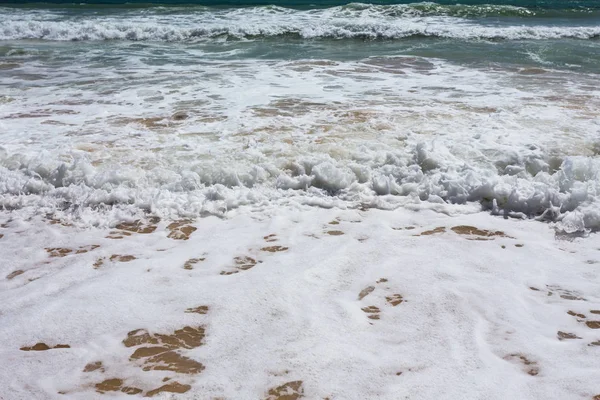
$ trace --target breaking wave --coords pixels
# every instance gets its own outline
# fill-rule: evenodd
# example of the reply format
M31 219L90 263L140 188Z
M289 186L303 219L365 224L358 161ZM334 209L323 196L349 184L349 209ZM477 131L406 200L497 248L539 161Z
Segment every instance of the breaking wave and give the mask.
M206 163L187 169L170 169L158 168L147 170L125 166L104 170L95 168L83 157L67 163L43 156L29 157L4 153L0 158L0 208L12 210L26 210L74 219L90 220L90 215L101 213L95 220L100 221L117 221L122 217L148 212L162 216L178 216L223 215L228 211L244 205L290 204L345 208L368 207L386 209L418 204L425 207L445 207L451 204L479 203L492 213L520 218L535 217L542 220L558 221L561 228L568 232L600 229L600 160L584 156L566 157L561 161L541 158L514 160L513 165L496 165L497 170L484 169L464 163L448 162L445 152L439 153L421 142L402 156L389 153L373 155L372 160L335 160L325 155L305 156L280 165L269 163L241 166Z
M401 39L415 37L425 37L473 40L513 40L572 39L595 39L600 37L600 27L582 27L518 26L502 27L467 25L449 25L442 22L435 24L424 21L406 21L402 23L366 22L358 21L345 23L337 22L310 25L286 23L258 26L250 25L220 25L189 28L181 28L143 23L134 24L105 22L101 23L87 22L80 23L64 22L8 22L0 31L0 40L19 40L28 39L64 41L111 40L142 41L163 41L172 42L223 37L227 38L248 39L291 36L307 39L327 38L332 39Z
M344 6L326 9L296 10L275 6L220 10L203 8L186 11L180 9L130 11L128 18L115 18L109 14L82 14L72 15L54 11L46 14L33 15L10 9L0 17L0 40L19 40L28 39L64 41L111 40L142 41L162 41L175 42L219 38L246 39L290 36L308 39L330 38L337 39L401 39L415 37L430 37L475 40L525 40L570 38L577 39L592 39L600 37L600 26L593 24L572 25L577 19L572 19L570 25L548 25L530 23L498 24L483 23L470 17L507 16L523 17L536 16L549 17L558 10L529 9L520 7L487 5L475 6L451 6L426 3L380 6L354 3ZM571 11L572 15L587 15L595 11Z

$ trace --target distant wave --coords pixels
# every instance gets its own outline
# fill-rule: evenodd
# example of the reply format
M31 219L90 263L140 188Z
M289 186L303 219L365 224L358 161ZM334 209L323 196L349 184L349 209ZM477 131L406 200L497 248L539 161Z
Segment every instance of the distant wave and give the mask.
M486 17L576 17L578 16L586 17L598 12L598 10L586 7L561 9L545 8L530 8L521 6L490 4L471 5L461 4L450 5L431 2L420 2L420 3L385 5L376 5L361 3L353 3L340 7L341 9L356 10L373 10L383 15L400 17L413 16L450 16L467 18Z
M164 23L122 21L5 21L0 29L0 40L17 40L30 39L60 41L115 40L136 41L165 41L170 42L189 41L222 37L236 39L246 39L291 36L307 39L329 38L334 39L361 39L366 40L385 39L389 40L416 37L448 38L470 40L530 40L571 38L576 39L595 39L600 37L600 26L554 26L532 25L496 26L474 24L464 21L453 21L439 17L434 19L403 19L379 21L372 19L330 19L298 20L282 18L266 19L260 22L250 21L246 23L240 20L208 22L199 22L192 26L174 26Z
M189 9L199 7L216 7L220 8L233 7L278 6L303 9L312 8L322 9L338 6L343 6L349 2L342 0L192 0L89 0L83 1L61 0L27 1L9 0L1 2L13 7L36 8L68 8L85 9L114 8L125 9L154 8L159 7L163 8L184 7ZM475 15L490 15L496 13L500 15L522 15L521 10L529 9L533 12L529 15L547 12L553 10L559 12L586 12L600 8L597 0L465 0L437 0L436 3L430 2L415 2L411 0L370 0L369 4L386 7L424 8L427 13L432 10L436 12L449 13L458 12L461 16L466 11Z
M596 22L600 15L597 10L583 9L572 10L534 9L504 5L446 5L424 2L410 4L380 5L355 3L329 8L298 10L273 5L247 8L165 7L123 9L101 8L92 12L56 8L49 10L26 8L0 8L0 40L19 40L26 39L68 41L103 40L151 41L190 41L221 37L236 39L245 39L289 36L307 39L329 38L338 39L399 39L415 37L432 37L474 40L525 40L570 38L577 39L593 39L600 36L600 25ZM553 23L553 16L569 17L560 19L558 24Z
M424 16L449 16L469 18L490 17L537 17L550 18L554 17L585 18L600 16L600 4L590 7L577 6L570 2L568 7L563 8L549 7L532 7L501 4L480 4L476 5L456 4L441 4L434 2L418 2L407 4L389 4L385 5L368 3L355 2L333 7L327 7L325 3L320 2L318 6L310 4L311 11L337 10L343 13L357 14L365 12L391 17ZM39 11L43 10L52 11L62 10L86 12L90 11L110 13L131 11L136 12L142 11L158 15L162 14L179 13L214 12L225 8L210 7L208 2L202 5L188 4L153 4L125 3L106 5L78 3L74 4L57 4L39 3L35 5L29 4L19 4L16 8L10 7L0 7L0 10L8 12L15 10ZM276 2L264 1L266 4L246 8L253 11L260 10L287 10L291 12L300 12L307 11L306 8L294 9L293 1L277 6ZM240 4L231 4L230 6L240 6Z

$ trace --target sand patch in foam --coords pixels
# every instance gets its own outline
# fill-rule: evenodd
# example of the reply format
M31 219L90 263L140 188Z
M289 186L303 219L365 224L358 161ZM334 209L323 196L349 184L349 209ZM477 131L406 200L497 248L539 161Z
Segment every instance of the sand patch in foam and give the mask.
M175 221L167 226L167 228L170 232L168 235L169 238L176 240L188 240L192 234L194 232L198 229L190 224L191 220L184 219L184 220Z
M264 400L296 400L304 397L303 381L292 381L283 384L274 388L269 389L268 395Z
M62 344L58 344L52 347L51 347L44 343L40 342L34 345L29 347L25 346L26 347L21 347L20 350L25 351L44 351L54 349L61 349L70 348L70 345Z

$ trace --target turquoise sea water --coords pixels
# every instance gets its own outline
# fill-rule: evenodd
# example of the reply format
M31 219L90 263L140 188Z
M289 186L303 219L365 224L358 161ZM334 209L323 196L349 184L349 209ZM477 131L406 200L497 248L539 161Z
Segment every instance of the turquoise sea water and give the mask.
M0 55L6 58L32 48L40 51L42 57L50 47L54 57L69 59L72 53L85 52L86 45L112 47L117 51L125 43L151 44L169 42L175 47L200 48L207 53L222 57L224 51L238 50L235 57L283 59L313 58L358 59L370 56L405 55L441 58L464 64L482 64L530 65L600 72L600 3L587 0L557 1L510 0L490 2L482 1L448 1L413 3L405 1L387 1L345 4L339 1L235 1L184 1L138 2L120 2L105 0L79 4L63 1L36 3L3 4L0 13Z
M3 0L2 3L15 5L36 6L41 6L45 4L61 4L84 5L100 4L121 5L125 6L134 4L155 5L171 5L173 4L214 6L217 5L232 5L242 6L255 5L263 1L243 0L157 0L153 1L145 0L132 0L128 1L116 0L91 0L84 2L74 2L69 0L29 1L14 2ZM453 5L509 5L523 7L534 7L554 9L583 8L598 8L599 6L596 0L498 0L494 1L482 0L465 0L461 1L451 0L440 0L435 2L436 4ZM339 0L324 0L318 1L298 0L269 1L268 4L288 7L295 7L301 5L308 5L312 7L325 7L345 4L346 2ZM414 4L409 0L378 0L367 2L371 4Z

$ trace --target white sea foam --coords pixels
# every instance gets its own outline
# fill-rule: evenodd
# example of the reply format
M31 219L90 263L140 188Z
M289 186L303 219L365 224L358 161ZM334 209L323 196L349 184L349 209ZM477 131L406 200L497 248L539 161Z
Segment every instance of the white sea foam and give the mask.
M592 39L600 36L600 28L596 25L570 25L560 26L537 23L506 25L483 24L466 18L443 15L425 15L421 12L406 13L403 9L375 6L356 6L304 11L272 7L226 10L204 10L187 13L151 13L133 14L124 22L122 18L109 15L81 15L70 18L58 18L39 17L29 14L25 17L18 13L11 11L0 16L0 40L42 39L47 40L117 40L140 41L188 41L225 36L235 38L269 37L292 35L308 39L325 38L398 39L418 36L462 39L505 40L526 40L571 38L578 39Z
M261 42L216 40L206 43L54 42L2 42L0 69L0 398L8 400L126 398L152 395L155 389L179 382L178 399L267 399L281 387L309 399L436 399L495 400L590 399L600 394L598 355L600 235L589 231L600 229L600 93L597 76L574 70L568 72L506 63L461 66L435 58L346 56L354 61L302 60L293 52L324 43L305 41L288 52L295 61L274 61L247 54ZM86 23L58 12L0 11L0 35L16 27L25 36L36 30L46 38L90 39L107 28L117 36L132 28L131 39L154 36L158 27L164 40L190 40L180 34L205 22L242 32L254 29L316 29L319 17L327 28L357 30L357 18L368 27L375 7L354 5L344 8L306 12L272 8L223 11L229 22L155 9L132 12L130 23L118 25L113 15L91 12ZM170 335L184 327L203 328L202 345L181 346ZM440 28L444 18L401 14L401 21ZM148 331L151 348L125 347L127 335ZM163 351L158 342L174 350L155 358L137 354ZM38 342L53 348L46 351L25 351ZM291 42L266 41L270 51ZM181 361L203 370L180 371ZM383 21L381 26L396 30L399 21Z
M561 222L565 230L599 229L599 162L596 156L599 124L594 109L599 106L596 88L581 75L574 86L570 75L549 71L485 71L411 58L368 59L361 62L288 62L242 61L234 63L205 62L194 68L175 66L157 68L144 64L143 56L130 59L128 67L109 72L92 87L77 84L92 77L65 66L55 79L51 70L38 69L50 85L41 87L31 80L25 94L15 79L0 120L6 139L0 155L0 205L27 214L43 212L85 224L115 224L125 215L140 215L147 212L169 217L222 214L243 205L261 206L289 204L350 208L367 207L390 209L413 204L440 209L440 205L478 203L495 214L537 218ZM177 118L177 112L187 115L186 119Z
M480 399L503 400L509 397L529 400L590 398L599 393L596 330L585 325L600 318L589 311L600 309L598 265L600 243L598 234L571 242L557 240L548 224L495 218L484 213L451 216L427 211L334 210L279 208L260 213L241 208L223 218L207 218L196 221L189 241L168 238L167 221L160 221L155 232L114 239L110 229L87 229L47 224L38 216L28 220L0 213L0 230L3 261L0 265L0 337L0 355L9 362L0 362L0 396L14 400L132 398L121 391L98 394L96 385L108 379L122 379L123 385L147 393L172 381L190 386L177 399L215 398L240 399L268 398L268 391L285 383L301 381L305 398L382 399ZM143 329L152 334L170 335L186 326L204 328L203 346L178 350L187 361L201 363L206 368L197 374L177 373L178 362L157 365L146 357L131 357L139 347L125 347L123 342L134 330ZM52 347L59 344L71 346L45 351L21 351L40 342ZM495 233L489 237L453 230L459 225ZM236 271L236 257L255 260L233 275L221 274ZM51 257L45 248L72 251L63 257ZM185 312L200 306L206 307L204 313ZM136 257L125 263L114 255ZM279 246L275 252L261 250L268 246ZM184 268L190 258L197 261Z

